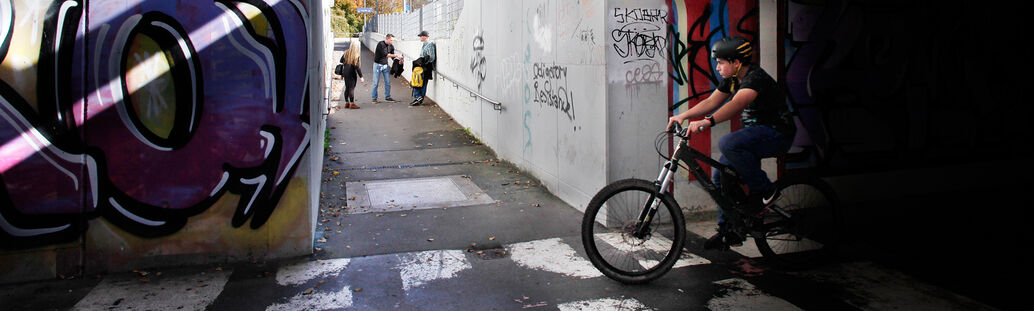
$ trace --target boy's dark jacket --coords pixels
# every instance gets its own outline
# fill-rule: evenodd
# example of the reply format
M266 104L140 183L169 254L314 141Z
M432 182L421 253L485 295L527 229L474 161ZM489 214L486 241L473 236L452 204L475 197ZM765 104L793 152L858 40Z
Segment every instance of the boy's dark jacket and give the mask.
M435 62L427 62L428 56L424 56L413 61L412 64L413 67L423 67L423 71L422 76L425 81L433 79L433 74Z

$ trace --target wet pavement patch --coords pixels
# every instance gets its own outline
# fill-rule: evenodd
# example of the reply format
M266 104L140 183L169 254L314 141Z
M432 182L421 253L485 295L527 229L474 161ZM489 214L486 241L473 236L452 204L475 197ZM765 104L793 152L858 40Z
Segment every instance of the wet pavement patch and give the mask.
M492 260L504 258L508 257L509 254L501 244L497 242L489 242L491 243L476 244L471 247L467 251L472 253L482 260Z

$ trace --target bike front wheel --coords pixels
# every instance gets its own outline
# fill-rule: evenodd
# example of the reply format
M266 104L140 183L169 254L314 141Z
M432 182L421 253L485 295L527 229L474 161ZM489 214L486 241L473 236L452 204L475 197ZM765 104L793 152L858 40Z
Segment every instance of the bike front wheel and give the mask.
M593 265L608 277L626 284L646 283L660 277L670 270L680 256L685 238L685 228L683 215L680 208L670 194L660 194L658 187L653 182L636 179L626 179L607 185L595 195L586 208L582 224L582 242L588 256ZM658 207L652 217L645 217L644 209L648 209L655 203ZM644 227L642 220L646 220Z
M780 180L775 183L781 195L765 212L760 230L755 238L755 244L766 259L785 269L797 269L811 267L831 258L840 240L838 229L840 225L836 197L830 187L822 180L811 178Z

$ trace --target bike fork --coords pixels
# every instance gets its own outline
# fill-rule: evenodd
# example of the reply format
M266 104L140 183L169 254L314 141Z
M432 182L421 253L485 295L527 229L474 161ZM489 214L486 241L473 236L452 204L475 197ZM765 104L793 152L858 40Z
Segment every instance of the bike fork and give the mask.
M648 232L649 225L656 213L658 207L661 202L661 197L652 194L647 201L640 214L633 234L637 238L644 238ZM676 160L673 159L666 162L662 168L655 185L659 187L658 194L662 196L667 193L671 185L677 164Z

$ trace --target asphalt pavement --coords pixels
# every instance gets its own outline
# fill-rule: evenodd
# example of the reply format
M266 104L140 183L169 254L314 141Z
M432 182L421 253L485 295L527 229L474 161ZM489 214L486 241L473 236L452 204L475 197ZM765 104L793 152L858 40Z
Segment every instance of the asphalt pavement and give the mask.
M254 262L122 272L0 287L0 310L566 310L828 310L945 309L992 310L1011 306L977 300L925 281L864 256L846 256L842 261L804 271L781 271L767 266L748 245L729 251L704 251L701 244L713 229L713 220L703 219L689 224L687 251L678 267L652 283L635 286L623 285L601 275L586 259L579 237L581 213L552 195L537 179L495 155L429 99L421 106L408 106L412 92L405 80L393 78L391 95L397 102L371 102L372 56L365 48L361 63L367 80L356 87L357 109L335 109L328 116L328 148L325 154L316 241L312 255L273 262ZM343 82L335 80L335 100ZM345 45L337 44L335 61Z

